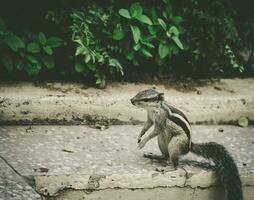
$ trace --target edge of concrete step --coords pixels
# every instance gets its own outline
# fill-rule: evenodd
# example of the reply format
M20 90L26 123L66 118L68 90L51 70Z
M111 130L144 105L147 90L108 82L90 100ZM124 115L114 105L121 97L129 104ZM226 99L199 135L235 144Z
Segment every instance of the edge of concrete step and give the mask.
M37 85L30 83L21 83L17 84L0 84L0 124L94 124L98 123L105 124L137 124L143 122L146 118L146 113L142 110L135 108L130 102L130 98L134 96L138 91L149 88L152 84L114 83L109 84L107 88L103 90L92 88L86 88L81 84L76 84L48 83ZM241 116L247 117L252 124L254 120L254 92L254 79L223 79L217 82L202 86L196 86L193 91L179 91L167 85L156 85L157 90L164 92L167 101L179 108L186 114L192 124L235 124Z

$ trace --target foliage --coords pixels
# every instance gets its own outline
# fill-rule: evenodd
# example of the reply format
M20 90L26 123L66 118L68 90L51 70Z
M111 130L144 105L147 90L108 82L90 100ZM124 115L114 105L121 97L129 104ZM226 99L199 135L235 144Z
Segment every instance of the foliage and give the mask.
M199 77L220 75L224 76L246 74L251 71L251 60L254 60L253 49L254 22L253 15L249 14L234 1L230 0L210 0L206 1L198 0L185 0L181 1L173 0L152 1L148 2L141 0L119 2L115 0L103 1L73 1L59 0L56 4L51 1L45 1L40 8L36 7L33 11L36 15L37 23L33 23L31 17L22 19L22 14L18 19L6 9L7 16L0 18L0 62L3 68L0 67L2 74L24 74L37 78L44 72L51 74L59 72L72 77L80 77L84 80L90 79L103 88L107 79L127 77L136 73L139 75L149 73L156 74L169 74ZM16 29L15 25L20 22L27 25L22 30ZM242 56L242 52L247 49L249 53L247 59ZM24 12L30 12L28 6Z
M5 25L2 19L0 19L0 44L1 60L2 64L9 73L17 70L20 71L25 71L29 76L33 76L38 75L43 68L50 69L54 68L55 63L53 53L55 49L63 44L63 42L60 38L56 37L51 37L47 38L43 32L39 32L37 36L33 34L27 34L27 37L21 37L9 31Z
M158 65L162 65L173 54L177 54L179 51L184 49L183 45L180 39L180 35L183 29L181 25L182 19L180 16L174 16L172 12L171 4L167 1L163 1L165 5L162 5L166 9L161 12L161 5L159 7L156 6L151 9L143 6L138 2L132 3L128 9L123 8L119 10L119 14L124 18L121 23L118 23L115 27L113 34L113 38L116 40L123 40L126 38L130 38L130 33L133 38L132 43L128 44L124 50L126 59L131 60L134 65L139 65L139 61L145 59L149 60L154 59Z
M184 37L187 47L188 47L184 57L185 62L189 63L189 67L191 67L192 71L196 73L200 72L202 70L209 74L210 72L227 73L237 70L241 72L244 70L241 59L237 54L241 48L242 38L239 37L239 33L234 16L225 1L209 1L205 2L200 0L186 0L182 3L187 7L180 10L179 11L181 15L185 20L184 27L186 31Z
M95 6L86 8L80 11L74 10L71 15L72 20L72 24L70 27L72 34L72 40L76 45L75 55L77 60L74 67L75 67L76 72L86 74L93 72L96 79L96 83L102 87L106 86L105 85L105 75L108 71L112 75L116 72L120 72L123 76L123 70L121 65L118 60L114 58L108 53L107 48L103 44L102 40L110 34L107 28L109 20L109 14L102 9ZM98 27L98 29L95 28Z

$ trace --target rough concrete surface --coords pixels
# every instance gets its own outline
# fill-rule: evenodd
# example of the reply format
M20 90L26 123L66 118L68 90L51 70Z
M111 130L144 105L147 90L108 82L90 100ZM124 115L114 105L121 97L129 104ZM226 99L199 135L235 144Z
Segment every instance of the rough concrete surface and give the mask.
M0 159L0 200L37 200L41 199L39 194L38 194L24 181L22 177L21 177L1 158Z
M91 193L84 191L67 191L57 197L56 200L170 200L224 200L223 195L224 197L224 193L222 188L215 187L204 189L197 188L194 190L190 188L179 188L175 187L173 188L165 188L143 189L130 190L126 189L116 190L111 189L95 191ZM244 190L245 197L243 198L246 200L252 200L254 196L254 191L252 187L245 187Z
M130 104L130 98L134 96L138 91L151 87L151 84L113 83L108 85L106 89L100 90L93 88L86 88L81 84L75 84L47 83L43 84L21 83L16 84L0 84L0 124L18 123L31 124L66 124L70 123L81 124L92 124L98 121L102 121L108 124L134 124L145 120L145 112L136 108ZM177 86L157 84L156 86L158 90L164 92L167 101L184 111L192 123L229 123L236 122L241 115L249 118L249 120L254 121L254 91L254 79L223 79L213 83L201 85L197 85L193 88L182 91L181 88L173 89ZM186 86L188 89L188 82Z
M21 175L25 177L34 177L36 190L46 197L54 199L109 199L107 195L111 195L112 199L148 199L156 194L161 195L157 198L166 199L166 196L177 195L172 199L193 199L215 199L215 196L222 196L220 186L209 162L190 154L184 156L180 162L180 166L177 171L162 173L160 170L164 168L169 163L151 160L143 157L143 152L148 152L159 153L156 141L150 141L144 149L140 151L137 148L136 137L142 126L121 125L123 126L111 126L107 129L103 130L90 128L86 126L0 126L0 155ZM254 127L241 128L234 126L206 126L193 126L193 138L194 142L200 142L215 141L224 145L233 156L239 169L244 188L246 200L253 199L254 177Z

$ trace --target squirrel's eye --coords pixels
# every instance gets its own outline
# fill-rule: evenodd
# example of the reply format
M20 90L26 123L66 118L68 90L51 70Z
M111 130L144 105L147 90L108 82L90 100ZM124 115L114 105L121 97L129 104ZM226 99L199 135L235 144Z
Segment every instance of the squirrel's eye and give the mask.
M150 100L148 99L143 99L144 102L148 102Z

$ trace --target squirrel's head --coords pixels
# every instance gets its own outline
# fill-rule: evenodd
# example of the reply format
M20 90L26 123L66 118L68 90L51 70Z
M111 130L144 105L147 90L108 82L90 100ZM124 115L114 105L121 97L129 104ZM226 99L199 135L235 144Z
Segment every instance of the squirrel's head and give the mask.
M130 100L132 104L138 107L147 109L158 108L159 104L159 102L164 100L164 93L157 92L154 87L153 88L141 91L135 96Z

